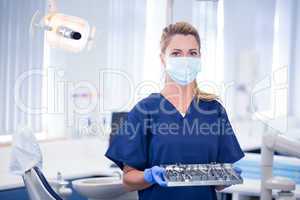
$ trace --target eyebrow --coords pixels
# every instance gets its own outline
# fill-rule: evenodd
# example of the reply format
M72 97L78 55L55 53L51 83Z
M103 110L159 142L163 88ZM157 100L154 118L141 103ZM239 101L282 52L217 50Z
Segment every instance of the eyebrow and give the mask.
M189 49L189 51L193 51L196 50L197 51L199 49ZM172 50L179 51L183 51L180 49L174 49Z

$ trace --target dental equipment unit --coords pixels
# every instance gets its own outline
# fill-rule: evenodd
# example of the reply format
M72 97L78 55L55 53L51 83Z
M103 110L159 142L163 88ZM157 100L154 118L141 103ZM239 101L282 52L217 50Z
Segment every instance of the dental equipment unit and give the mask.
M273 177L272 173L273 169L273 161L274 151L277 151L283 154L292 156L300 158L300 142L286 137L286 136L279 134L272 134L270 133L263 136L262 144L261 157L261 169L262 173L261 180L261 200L272 200L272 190L279 190L277 200L295 200L294 193L291 191L295 190L295 182L287 178L281 177Z

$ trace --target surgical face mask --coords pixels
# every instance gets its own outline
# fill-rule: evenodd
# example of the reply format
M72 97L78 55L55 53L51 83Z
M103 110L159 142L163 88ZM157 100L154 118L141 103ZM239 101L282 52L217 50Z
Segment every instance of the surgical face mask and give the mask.
M168 57L166 61L166 72L168 73L172 80L181 85L186 85L190 83L194 80L195 80L197 75L201 70L201 60L200 58L190 57Z

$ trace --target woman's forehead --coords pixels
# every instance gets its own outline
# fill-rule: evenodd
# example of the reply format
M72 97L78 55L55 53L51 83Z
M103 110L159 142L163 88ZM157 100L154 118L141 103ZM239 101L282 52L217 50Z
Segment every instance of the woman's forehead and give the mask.
M184 50L197 49L199 48L198 45L196 38L192 35L189 35L177 34L173 36L172 37L167 48L168 50L179 49Z

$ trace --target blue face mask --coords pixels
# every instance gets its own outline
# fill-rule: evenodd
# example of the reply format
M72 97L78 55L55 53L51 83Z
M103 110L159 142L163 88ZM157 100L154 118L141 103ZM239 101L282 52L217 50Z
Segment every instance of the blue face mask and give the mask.
M168 73L172 80L181 85L186 85L190 83L194 80L195 80L197 75L201 70L201 60L200 58L190 57L168 57L166 61L166 72Z

